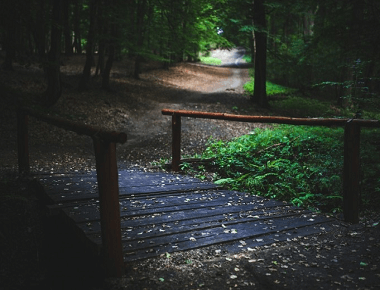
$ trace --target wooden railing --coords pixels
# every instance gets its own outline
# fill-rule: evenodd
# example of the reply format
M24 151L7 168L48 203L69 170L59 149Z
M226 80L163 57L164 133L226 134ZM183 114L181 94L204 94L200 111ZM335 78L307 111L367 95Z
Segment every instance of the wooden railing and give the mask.
M380 122L376 120L348 119L324 118L295 118L272 116L252 116L238 115L219 113L213 113L193 111L179 110L163 109L161 114L172 116L172 171L179 171L181 159L180 153L181 141L181 117L216 119L232 121L259 123L273 123L299 125L320 126L339 126L344 127L344 157L343 180L343 210L345 222L359 223L359 212L360 196L359 192L360 174L360 135L361 127L380 127Z
M29 109L21 108L17 113L18 147L18 162L20 174L26 174L30 173L28 139L28 116L32 116L38 119L61 128L78 133L78 134L90 136L93 140L95 152L97 176L99 195L101 226L103 253L106 271L108 276L113 277L122 277L124 266L122 246L120 217L119 198L118 172L116 156L116 143L125 143L127 139L127 134L108 131L96 127L80 124L63 119L46 115Z

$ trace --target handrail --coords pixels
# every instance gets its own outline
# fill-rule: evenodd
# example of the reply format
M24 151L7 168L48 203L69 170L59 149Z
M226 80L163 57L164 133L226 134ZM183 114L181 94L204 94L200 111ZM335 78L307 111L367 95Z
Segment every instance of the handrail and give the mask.
M127 140L127 134L120 132L108 131L98 127L80 124L60 118L47 115L25 108L19 108L17 112L18 148L18 162L20 174L28 174L30 170L29 161L28 134L28 117L29 115L45 122L67 130L92 137L94 145L99 195L100 212L103 252L105 264L106 275L112 277L121 277L123 273L124 265L122 246L119 199L118 170L116 156L116 143L125 143Z
M103 140L118 143L124 144L127 140L127 136L125 133L106 130L100 127L77 123L63 118L52 116L47 115L27 108L20 109L26 114L34 117L40 120L53 125L76 133L82 135L86 135L92 137L97 137Z
M195 111L181 110L163 109L161 114L172 116L172 171L179 171L181 159L180 153L181 139L181 117L203 118L245 122L268 123L273 123L297 125L320 126L340 126L345 128L344 133L344 157L343 180L343 207L344 217L346 221L354 223L359 223L359 211L360 197L359 193L360 163L360 131L361 127L380 128L380 120L347 119L327 118L295 118L275 116L255 116L237 115L222 113L215 113Z
M296 118L277 116L257 116L239 115L223 113L216 113L196 111L182 110L162 109L162 114L171 116L175 115L179 115L185 117L202 118L211 119L215 119L244 122L271 123L287 124L298 125L321 126L344 126L350 119L354 123L366 127L380 127L380 121L376 120L351 119L325 118Z

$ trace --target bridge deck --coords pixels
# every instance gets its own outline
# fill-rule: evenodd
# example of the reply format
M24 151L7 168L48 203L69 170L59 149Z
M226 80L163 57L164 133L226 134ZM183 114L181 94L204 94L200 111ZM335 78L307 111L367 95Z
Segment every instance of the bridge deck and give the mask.
M246 193L224 190L213 184L186 176L163 173L149 173L133 170L119 170L119 178L121 222L124 256L125 262L157 256L161 254L198 248L200 247L214 245L230 252L247 251L257 246L266 245L327 231L333 227L333 220L321 215L295 207L286 203L250 195ZM45 198L49 201L51 211L62 215L73 228L78 237L98 254L101 247L100 218L98 207L96 172L84 174L65 174L39 175L38 180L43 185Z

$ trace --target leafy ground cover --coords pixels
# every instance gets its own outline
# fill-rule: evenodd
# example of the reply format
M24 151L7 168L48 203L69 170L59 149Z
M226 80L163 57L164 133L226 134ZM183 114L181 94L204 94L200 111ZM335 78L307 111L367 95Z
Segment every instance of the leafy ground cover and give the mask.
M297 205L324 212L340 212L342 201L343 138L343 129L339 128L310 127L302 126L279 125L269 129L256 129L249 134L227 141L211 139L207 148L202 154L202 158L212 160L211 168L215 171L214 179L216 183L224 185L231 189L271 198L287 201ZM380 130L365 130L362 134L362 180L362 198L366 209L379 202L380 174L380 156L373 138L380 138ZM204 165L199 168L205 170Z
M220 60L220 59L208 56L204 56L200 57L200 59L201 63L211 65L220 65L222 64L222 60Z

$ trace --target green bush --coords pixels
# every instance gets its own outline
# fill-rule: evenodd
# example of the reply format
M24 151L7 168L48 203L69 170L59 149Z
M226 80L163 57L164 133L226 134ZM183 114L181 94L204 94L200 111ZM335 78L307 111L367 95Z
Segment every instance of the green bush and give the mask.
M283 115L293 117L317 117L328 116L335 113L331 111L329 103L313 99L304 98L293 96L284 99L278 100L274 100L269 102L274 114L279 115Z
M280 125L272 129L257 129L250 134L239 137L229 142L211 140L203 155L204 158L215 158L215 163L220 179L215 182L226 185L231 189L243 191L262 196L291 202L296 205L325 210L337 210L341 202L341 173L343 165L343 130L317 127L311 127Z
M268 81L267 83L266 81L266 86L267 96L282 95L288 95L294 93L296 90L272 83ZM244 89L248 94L253 95L254 89L254 81L252 77L251 81L250 81L245 84L244 85Z
M202 56L200 57L201 63L211 65L221 65L222 63L222 61L220 59L211 57Z
M340 211L342 204L343 137L344 136L343 128L309 127L303 126L277 125L272 129L257 129L249 134L240 137L228 142L214 140L210 140L207 148L203 154L202 158L213 158L216 172L218 177L215 183L224 185L231 189L242 191L270 198L287 201L299 206L330 212ZM368 208L375 203L379 204L380 178L380 156L378 140L380 140L380 130L376 129L363 130L362 139L361 157L362 167L362 194L363 204Z

